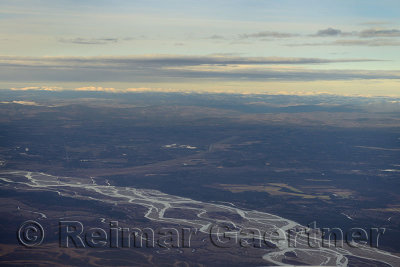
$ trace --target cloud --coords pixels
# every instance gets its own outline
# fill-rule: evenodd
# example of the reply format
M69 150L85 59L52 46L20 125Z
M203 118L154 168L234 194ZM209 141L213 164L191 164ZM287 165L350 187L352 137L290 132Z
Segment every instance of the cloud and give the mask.
M368 46L372 47L389 46L400 46L400 40L395 37L400 37L400 30L394 29L383 29L373 28L364 30L360 32L344 32L339 29L328 28L323 30L319 30L316 34L310 36L315 37L343 37L348 36L359 37L359 39L339 39L334 41L328 42L317 42L299 43L287 44L287 46ZM374 39L368 39L370 38L376 38Z
M106 82L139 82L146 83L165 82L178 83L187 82L224 80L241 81L245 80L250 81L254 80L264 81L279 80L296 81L352 79L399 79L399 73L386 71L330 70L309 69L305 67L317 64L380 61L376 59L353 59L349 58L339 59L309 58L279 57L246 57L226 55L191 56L169 55L148 55L146 56L111 57L22 57L0 56L0 79L4 82ZM105 91L114 91L114 88L84 87L80 90ZM41 88L25 87L17 90L37 90ZM59 90L54 87L43 87L42 90Z
M65 39L61 38L60 40L59 38L59 42L66 43L80 44L89 45L100 45L105 44L116 43L120 40L116 38L79 38Z
M111 87L91 86L86 86L84 87L79 87L74 89L74 91L84 91L99 92L118 93L139 92L181 92L180 90L169 88L158 88L142 87L132 88L118 89Z
M364 30L359 33L359 36L363 38L367 38L386 37L400 37L400 30L396 29L377 29L374 28L370 29Z
M292 95L305 96L309 96L326 95L332 95L332 93L328 91L296 91L292 92L284 91L276 91L278 92L270 93L272 95Z
M223 37L225 36L219 35L213 34L215 35L210 36L207 38L205 39L219 40L223 40L227 38Z
M400 37L400 30L394 29L387 29L373 28L364 30L360 32L343 32L343 31L339 29L329 28L321 30L320 30L315 34L310 36L315 37L335 37L339 36L343 37L348 36L353 36L363 38L370 38L391 37Z
M91 86L86 86L88 87L83 87L75 88L76 91L94 91L111 92L118 92L118 90L114 88L107 88Z
M272 39L286 39L288 38L305 36L312 37L349 37L370 38L393 37L400 37L400 30L394 29L389 29L373 28L360 31L345 32L340 29L329 27L329 28L318 30L315 34L305 35L298 34L294 33L281 32L271 31L264 31L253 33L247 33L238 35L238 39L233 39L236 43L240 43L240 40L251 39L259 39L264 40L269 38ZM223 36L219 35L213 35L205 39L220 40L226 40L227 38Z
M69 88L56 87L38 86L32 86L30 87L10 88L11 90L18 91L36 90L49 91L58 91L69 90L87 92L97 92L118 93L141 92L182 92L184 91L172 88L145 87L132 87L123 89L119 88L110 87L94 86L86 86L74 88L73 89ZM37 103L29 101L11 101L13 102L2 101L0 103L5 104L13 103L20 104L29 105L33 105L40 106Z
M342 31L338 29L330 28L326 28L328 29L319 30L314 36L322 37L331 36L337 36L342 34Z
M33 101L14 101L6 102L8 101L3 101L1 102L0 103L5 104L18 104L22 105L35 106L43 106Z
M108 56L86 57L29 57L7 56L0 56L0 66L9 67L26 67L59 68L91 68L96 69L109 68L129 70L130 69L140 69L144 70L148 67L160 67L158 68L174 66L219 65L239 64L240 65L281 65L316 64L342 63L351 62L360 62L383 61L378 59L360 58L349 58L335 59L313 58L287 57L248 57L219 54L213 54L215 55L195 56L171 55L153 55L131 56Z
M11 90L20 91L36 90L51 91L59 91L63 89L62 87L57 87L41 86L32 86L28 87L14 88L10 88Z
M348 46L400 46L400 41L396 40L386 40L374 39L372 40L338 40L334 42L335 45Z
M182 92L182 90L180 90L169 88L158 88L144 87L130 88L120 89L112 88L98 87L92 86L88 86L86 87L82 87L76 88L73 90L78 91L94 91L98 92L119 93L140 92Z
M204 88L200 91L193 89L164 88L153 87L121 88L120 89L104 87L88 86L83 87L75 88L67 88L62 90L68 91L89 92L121 93L143 93L147 92L168 93L183 93L187 94L194 93L207 93L230 94L241 94L245 95L252 94L277 95L287 95L308 96L331 95L351 96L366 97L373 97L369 94L353 94L341 93L329 91L319 91L313 90L301 91L287 90L289 91L281 90L277 91L275 90L259 91L255 92L250 90L235 90L223 88L223 89L208 88ZM36 106L47 106L31 101L2 101L1 104L16 104ZM247 104L261 105L266 104L263 102L250 102ZM391 100L387 102L396 104L400 102L396 100ZM48 106L46 107L55 107L55 105Z
M332 42L325 42L307 43L289 44L286 46L368 46L372 47L391 46L400 46L400 41L395 39L383 39L385 40L379 39L365 40L353 39L347 40L349 39L339 39L341 40L336 40Z
M299 36L298 34L287 33L268 31L262 31L262 32L247 34L240 34L239 37L240 39L255 38L287 38Z
M318 31L316 34L310 35L312 37L336 37L340 36L341 37L352 36L356 36L359 34L356 32L343 32L342 30L329 27L330 28L323 29Z

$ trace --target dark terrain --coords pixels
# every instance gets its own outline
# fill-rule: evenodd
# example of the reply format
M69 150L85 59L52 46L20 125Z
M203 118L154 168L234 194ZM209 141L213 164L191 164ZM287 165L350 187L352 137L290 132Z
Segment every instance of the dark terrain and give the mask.
M272 213L305 225L315 221L319 227L338 227L342 229L382 227L387 229L380 241L380 248L395 253L400 253L400 110L398 102L384 98L371 99L328 96L302 97L295 96L184 94L139 93L123 94L56 92L15 92L3 90L0 94L0 170L21 170L73 177L94 178L98 183L124 187L155 189L168 194L206 202L221 203L229 202L241 208ZM128 220L124 211L107 207L92 201L56 196L54 192L17 191L3 185L0 190L2 222L0 262L11 265L16 258L23 264L32 262L35 253L38 261L81 265L82 256L89 265L109 265L108 260L118 255L109 251L69 249L58 249L56 236L50 235L42 247L27 251L16 241L15 232L20 223L28 219L35 219L37 215L21 212L24 208L46 213L48 224L56 230L57 218L73 216L96 226L99 217L109 220ZM254 265L267 264L261 260L262 253L250 251L245 256L224 250L208 248L208 252L200 252L192 257L187 252L180 255L158 256L151 250L119 250L120 263L114 261L112 265L130 265L133 258L144 264L175 264L182 267L186 263L213 265L249 264ZM137 214L129 214L136 226L150 223L140 215L146 211L138 207ZM362 267L363 262L349 261Z

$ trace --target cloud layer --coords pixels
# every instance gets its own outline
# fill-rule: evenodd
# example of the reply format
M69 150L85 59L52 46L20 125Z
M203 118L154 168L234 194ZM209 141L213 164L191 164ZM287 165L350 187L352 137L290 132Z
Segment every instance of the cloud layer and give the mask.
M278 32L270 31L264 31L255 33L247 34L243 34L239 35L240 40L241 39L254 38L287 38L299 36L299 34L289 33Z
M116 43L120 40L117 38L84 38L78 37L76 38L69 39L65 39L63 38L59 39L59 42L64 43L81 44L88 45L107 44L112 43Z
M398 29L372 28L356 31L347 32L337 28L329 27L327 28L318 30L316 33L307 35L303 34L272 31L263 31L252 33L247 33L239 34L237 38L233 38L233 40L242 40L246 39L251 40L264 40L285 39L289 40L294 38L304 41L299 43L290 43L285 45L288 46L348 46L400 46L400 30ZM306 40L311 40L315 38L345 38L347 39L339 39L329 42L316 42L310 41L304 42ZM220 35L213 35L210 39L218 40L230 39ZM376 38L370 41L364 39Z
M24 81L101 82L115 81L120 82L175 82L173 83L204 80L208 81L215 80L228 80L237 81L248 80L252 81L259 80L271 81L275 80L294 81L334 80L369 79L400 79L399 71L385 71L381 70L373 71L344 69L344 70L315 69L314 66L323 64L348 63L379 61L375 59L353 59L349 58L339 59L309 58L279 57L245 57L216 55L210 56L149 55L145 56L107 57L22 57L0 56L0 79L4 81Z

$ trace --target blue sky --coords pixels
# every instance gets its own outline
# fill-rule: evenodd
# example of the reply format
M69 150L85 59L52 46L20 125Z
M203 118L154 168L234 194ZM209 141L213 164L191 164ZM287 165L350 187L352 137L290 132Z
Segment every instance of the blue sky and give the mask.
M131 90L206 91L254 93L292 93L301 94L324 93L358 95L376 95L399 96L400 29L400 1L323 1L319 0L291 1L261 0L239 1L38 1L0 1L0 69L0 88L18 88L77 89L123 91ZM254 62L257 57L264 63Z

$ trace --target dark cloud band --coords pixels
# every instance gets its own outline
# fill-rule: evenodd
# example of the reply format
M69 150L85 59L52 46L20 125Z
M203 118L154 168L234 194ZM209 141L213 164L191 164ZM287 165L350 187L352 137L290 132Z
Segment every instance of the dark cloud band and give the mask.
M348 70L318 70L303 68L307 65L353 62L380 61L375 59L336 59L302 58L263 57L207 56L153 56L109 57L16 57L4 56L0 57L0 79L4 81L60 81L67 82L96 81L103 82L107 81L124 82L171 82L178 83L183 81L188 82L195 80L238 80L242 81L265 80L305 81L320 80L378 79L400 79L400 73L396 72ZM296 68L300 64L302 68Z

